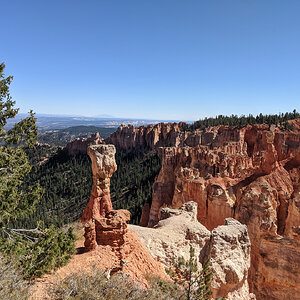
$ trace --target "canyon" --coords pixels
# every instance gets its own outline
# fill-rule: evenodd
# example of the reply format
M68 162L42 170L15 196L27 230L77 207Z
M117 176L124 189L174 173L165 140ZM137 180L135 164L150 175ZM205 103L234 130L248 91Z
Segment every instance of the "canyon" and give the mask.
M113 211L110 199L109 182L111 176L116 169L115 155L116 151L115 147L110 144L88 145L87 152L92 161L93 183L90 201L84 211L81 221L84 226L84 252L96 252L102 255L103 249L111 251L111 255L115 257L114 264L107 269L109 276L119 273L127 274L134 280L142 284L147 284L147 276L158 276L163 279L170 280L163 268L172 268L175 260L182 256L188 261L190 246L195 249L199 272L209 257L213 276L212 287L213 297L225 297L230 300L237 299L255 299L254 295L249 292L248 277L248 270L250 266L250 240L248 234L247 227L232 218L226 218L224 226L219 226L211 232L198 222L197 217L198 211L196 202L185 202L182 207L178 209L162 208L160 216L160 220L156 228L148 228L126 224L130 219L130 211L123 209Z
M143 210L142 225L155 228L159 222L164 207L179 208L186 202L193 201L197 203L197 220L211 232L223 224L227 218L232 218L247 226L251 242L251 260L248 279L250 292L254 293L258 299L299 299L300 291L300 143L300 120L294 120L294 131L284 131L273 125L248 125L243 127L223 126L210 127L193 131L184 131L184 123L150 125L145 127L122 126L105 141L125 150L140 148L145 149L157 149L162 158L162 168L154 183L152 204Z

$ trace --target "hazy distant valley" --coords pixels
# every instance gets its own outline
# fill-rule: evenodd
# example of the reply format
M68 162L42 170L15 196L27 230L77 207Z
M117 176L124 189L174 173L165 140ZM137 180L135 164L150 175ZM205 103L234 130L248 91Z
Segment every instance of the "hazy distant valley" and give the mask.
M104 117L96 117L74 116L48 115L46 114L35 114L37 121L36 123L40 131L55 129L61 129L69 127L78 126L84 126L109 127L117 127L122 124L126 125L131 124L135 126L138 126L150 124L156 124L160 122L173 122L177 120L168 120L164 119L160 120L142 119L126 118ZM13 119L9 119L7 123L7 127L9 128L15 123L28 116L28 114L20 113Z
M107 127L85 126L77 126L69 127L62 129L57 129L41 130L38 135L38 142L42 144L46 144L58 146L64 146L68 143L77 138L86 138L97 132L98 132L102 138L106 138L118 128L114 127Z
M36 123L38 127L38 142L42 144L46 144L58 146L64 146L69 142L77 138L84 138L89 137L94 133L99 131L101 138L106 138L118 128L122 124L126 125L130 124L137 126L152 124L156 124L160 122L164 122L167 120L158 120L136 119L125 118L103 117L94 117L72 116L47 115L43 114L36 114L35 116L37 120ZM9 119L6 126L7 129L11 128L13 124L28 116L27 114L19 114L13 119Z

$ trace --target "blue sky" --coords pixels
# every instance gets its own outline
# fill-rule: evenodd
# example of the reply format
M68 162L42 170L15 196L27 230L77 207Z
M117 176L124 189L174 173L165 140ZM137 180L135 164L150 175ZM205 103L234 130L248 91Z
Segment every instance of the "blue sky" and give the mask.
M194 120L207 116L222 114L274 113L291 111L295 108L300 112L300 1L256 0L217 0L204 1L160 0L54 1L9 0L1 2L1 35L0 58L6 65L6 75L13 74L12 95L22 113L32 109L39 113L79 115L93 116L107 114L119 117Z

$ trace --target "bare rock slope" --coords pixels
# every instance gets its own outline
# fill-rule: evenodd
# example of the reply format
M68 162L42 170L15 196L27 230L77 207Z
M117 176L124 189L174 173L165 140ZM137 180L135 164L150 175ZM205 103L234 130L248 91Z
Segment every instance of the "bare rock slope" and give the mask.
M225 219L225 225L219 226L210 232L201 224L197 220L197 204L194 202L188 202L178 209L163 208L161 211L161 219L154 228L144 228L139 226L129 225L129 228L136 233L153 256L167 267L172 266L172 261L182 256L187 260L189 255L190 244L195 250L195 254L198 259L200 269L208 257L210 256L213 276L212 288L214 297L225 297L228 299L252 299L250 294L247 280L250 263L250 242L246 226L231 218Z

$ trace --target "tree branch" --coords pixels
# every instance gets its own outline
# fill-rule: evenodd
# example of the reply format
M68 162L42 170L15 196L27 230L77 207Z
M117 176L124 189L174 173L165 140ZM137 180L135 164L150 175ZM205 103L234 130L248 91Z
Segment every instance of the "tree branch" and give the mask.
M20 236L24 238L33 243L34 242L37 240L39 239L37 238L26 234L23 232L29 233L40 234L44 235L45 233L38 228L38 227L34 229L16 229L12 228L2 227L3 230L8 236L11 240L14 240L16 238L13 236Z

